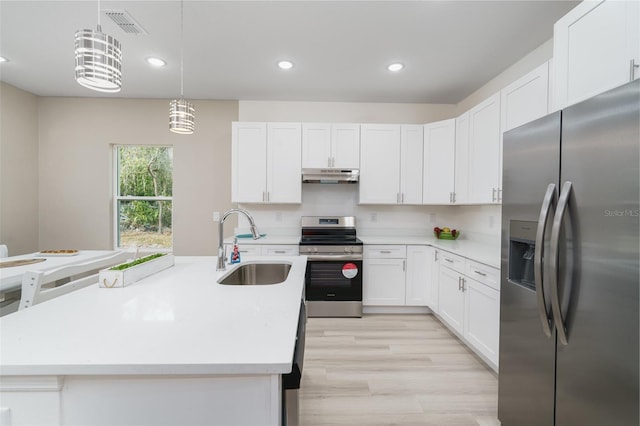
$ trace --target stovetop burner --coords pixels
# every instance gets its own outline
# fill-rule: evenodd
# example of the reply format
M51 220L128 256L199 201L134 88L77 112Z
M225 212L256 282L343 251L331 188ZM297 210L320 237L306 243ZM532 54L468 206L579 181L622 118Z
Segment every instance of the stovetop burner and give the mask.
M302 233L300 245L363 245L362 241L356 237L355 217L321 216L302 216Z

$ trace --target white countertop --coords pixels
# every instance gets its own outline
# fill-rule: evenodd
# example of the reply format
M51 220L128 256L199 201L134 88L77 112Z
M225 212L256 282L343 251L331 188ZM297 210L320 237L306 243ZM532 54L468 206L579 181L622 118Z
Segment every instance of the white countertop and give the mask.
M306 256L247 259L243 262L290 262L292 266L287 280L283 284L246 286L220 285L216 281L231 270L231 265L226 272L215 272L216 257L176 257L175 266L123 288L99 288L97 284L1 318L0 375L56 375L155 374L162 375L185 374L281 374L290 372L306 266Z
M360 235L358 236L366 245L430 245L439 249L445 250L476 261L498 269L501 267L501 248L499 240L487 239L479 239L469 240L461 238L457 240L442 240L438 239L434 236L402 236L404 235L392 236Z
M4 258L0 259L3 262L7 261L31 259L44 259L46 261L27 265L12 267L0 268L0 291L8 291L20 289L23 273L29 271L42 271L85 262L113 255L117 251L101 250L79 250L78 255L68 256L52 256L42 255L38 252L34 253Z

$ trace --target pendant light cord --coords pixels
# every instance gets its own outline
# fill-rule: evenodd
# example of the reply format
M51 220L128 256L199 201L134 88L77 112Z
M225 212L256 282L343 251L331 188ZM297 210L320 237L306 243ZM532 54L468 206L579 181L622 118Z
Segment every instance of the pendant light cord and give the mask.
M183 0L181 0L181 13L180 11L181 19L180 39L181 47L181 62L180 66L181 80L181 87L180 91L181 95L181 100L184 96L183 95L183 58L184 54L183 31Z

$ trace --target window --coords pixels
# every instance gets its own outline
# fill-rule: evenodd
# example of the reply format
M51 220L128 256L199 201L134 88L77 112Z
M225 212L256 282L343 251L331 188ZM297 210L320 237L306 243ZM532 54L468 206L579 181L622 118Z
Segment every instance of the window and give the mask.
M116 248L124 248L135 246L143 250L168 250L172 248L172 192L173 148L166 146L148 146L116 145L114 149L116 176L115 183L114 218L116 233Z

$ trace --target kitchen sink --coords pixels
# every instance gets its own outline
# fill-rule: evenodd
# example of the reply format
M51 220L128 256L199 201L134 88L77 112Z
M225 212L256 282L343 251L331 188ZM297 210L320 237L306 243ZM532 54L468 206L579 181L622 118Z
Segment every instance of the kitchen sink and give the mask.
M287 278L292 265L285 263L247 263L241 265L219 280L218 283L226 285L263 285L278 284L284 282Z

